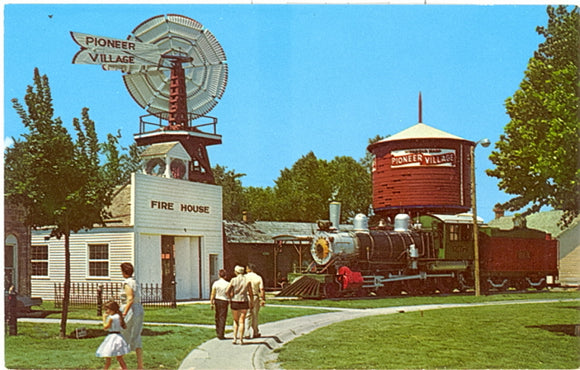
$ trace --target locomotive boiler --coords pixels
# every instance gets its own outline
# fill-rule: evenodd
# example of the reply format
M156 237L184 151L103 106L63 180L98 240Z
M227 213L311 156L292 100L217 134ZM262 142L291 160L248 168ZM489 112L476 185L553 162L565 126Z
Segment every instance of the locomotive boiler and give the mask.
M393 226L380 226L370 230L366 215L359 214L354 219L352 228L341 230L335 226L339 221L318 221L318 230L310 238L310 264L303 270L289 274L289 285L280 292L279 296L332 297L348 295L383 295L448 293L474 288L474 278L473 219L471 214L446 215L426 214L413 219L407 214L396 215ZM518 228L511 230L498 230L482 224L479 228L480 254L480 278L482 291L533 288L540 289L555 282L558 276L558 242L542 232L525 228Z

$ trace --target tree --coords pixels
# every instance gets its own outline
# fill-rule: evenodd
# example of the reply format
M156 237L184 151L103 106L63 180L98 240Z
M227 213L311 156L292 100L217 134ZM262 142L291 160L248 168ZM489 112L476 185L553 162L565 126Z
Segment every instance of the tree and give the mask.
M70 295L70 234L83 229L90 229L97 223L104 224L105 208L111 204L113 191L122 175L119 157L112 136L108 137L107 145L99 145L94 123L89 117L88 108L83 108L81 120L74 118L73 124L76 135L75 142L64 126L60 118L54 118L54 113L48 77L34 69L34 86L28 86L25 98L26 110L17 99L11 100L28 133L22 135L23 140L15 140L15 145L5 151L5 195L16 203L24 206L27 211L26 223L34 229L46 227L51 230L50 237L64 238L65 275L60 334L62 338L66 337L66 328ZM104 166L100 165L100 157L103 153L109 162Z
M257 220L263 220L274 221L282 219L283 209L278 205L274 188L272 187L244 187L244 197L247 209L250 219Z
M318 159L312 151L301 158L289 169L282 170L279 178L275 181L276 185L274 191L278 208L278 220L285 221L293 221L314 222L321 219L328 219L329 205L330 201L340 201L343 219L351 218L361 212L367 213L371 200L371 184L370 173L365 165L348 156L337 156L331 161Z
M244 191L240 178L246 175L237 173L233 170L227 170L227 167L223 167L217 164L213 169L213 172L216 184L222 186L223 208L223 219L230 221L240 220L243 211L245 210L246 204L243 193Z
M547 12L549 17L547 27L537 27L537 32L545 38L529 62L524 78L518 90L505 103L510 122L505 126L505 134L501 136L489 158L497 168L487 170L487 174L499 179L498 187L514 197L500 206L505 210L514 211L527 207L522 216L537 212L544 206L564 211L562 222L563 226L569 225L579 213L580 205L579 135L580 131L579 107L580 95L579 61L580 35L580 18L578 6L569 11L566 6L553 7L548 5Z
M341 202L341 207L343 220L354 218L356 214L361 213L366 214L372 202L372 185L370 171L365 164L355 161L352 157L344 156L336 156L329 164L330 173L329 178L333 188L333 200L337 200Z
M291 169L283 169L279 177L275 182L275 195L278 201L279 206L282 211L280 221L293 221L314 222L319 219L327 219L328 211L328 204L332 197L333 184L331 182L329 176L329 167L326 161L318 159L313 152L310 152L295 162Z

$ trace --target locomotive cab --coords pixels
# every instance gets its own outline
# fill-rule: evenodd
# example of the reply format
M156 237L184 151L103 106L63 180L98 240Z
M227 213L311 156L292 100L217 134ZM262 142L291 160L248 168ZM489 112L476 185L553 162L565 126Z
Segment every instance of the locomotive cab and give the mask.
M438 251L438 258L448 260L471 260L474 258L473 243L473 218L472 214L443 215L430 214L424 215L419 218L422 228L433 232L435 245ZM483 220L478 217L478 225L483 225Z

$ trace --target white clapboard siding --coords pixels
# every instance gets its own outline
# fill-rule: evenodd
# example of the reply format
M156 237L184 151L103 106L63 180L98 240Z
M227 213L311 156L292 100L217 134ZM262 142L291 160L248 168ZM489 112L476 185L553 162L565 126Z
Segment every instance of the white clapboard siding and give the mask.
M133 181L132 196L133 202L132 224L142 232L147 232L164 230L164 234L181 235L190 235L194 229L199 235L207 233L217 232L221 234L222 226L222 190L221 186L158 177L135 173Z
M71 282L122 282L123 278L120 271L120 263L133 261L133 232L131 228L125 228L116 230L100 228L72 234L70 238ZM34 232L32 236L32 245L49 245L49 268L48 277L42 277L32 276L32 290L31 295L35 297L41 297L46 300L54 300L54 283L64 283L65 268L64 253L64 238L45 240L50 232ZM99 278L89 277L88 268L88 244L107 244L109 248L109 276L105 278Z

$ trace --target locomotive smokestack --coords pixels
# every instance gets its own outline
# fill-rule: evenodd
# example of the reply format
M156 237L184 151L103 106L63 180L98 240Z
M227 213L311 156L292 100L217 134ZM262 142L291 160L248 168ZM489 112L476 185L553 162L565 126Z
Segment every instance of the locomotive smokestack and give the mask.
M333 227L338 230L339 228L340 223L341 203L339 202L334 201L330 203L329 210L329 217Z

